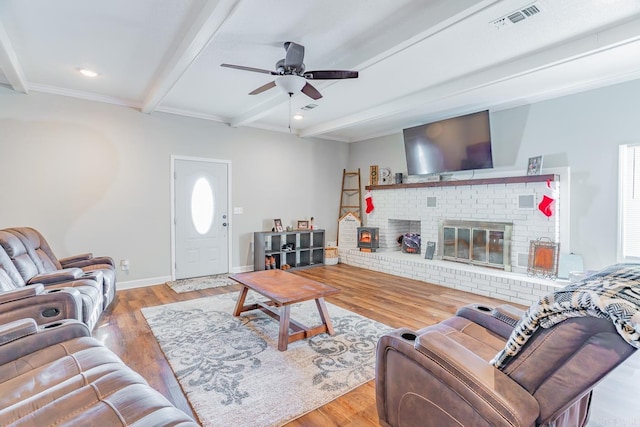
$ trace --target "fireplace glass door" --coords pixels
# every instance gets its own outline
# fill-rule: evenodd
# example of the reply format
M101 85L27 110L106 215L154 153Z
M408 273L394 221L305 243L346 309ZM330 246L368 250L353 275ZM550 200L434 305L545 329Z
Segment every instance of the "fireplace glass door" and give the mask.
M448 257L455 258L456 256L456 228L452 227L444 227L443 232L444 239L443 242L443 253L444 257Z
M470 238L471 234L471 229L467 228L451 227L445 227L443 231L444 233L444 244L443 253L445 257L450 257L465 260L470 259L471 247L472 247Z
M489 258L489 262L493 264L504 264L504 232L500 231L490 231L489 234L490 236L488 244Z
M486 262L487 257L487 253L486 249L487 245L487 231L480 229L473 229L473 247L472 260L480 262Z
M496 223L476 221L469 221L449 220L441 226L442 252L443 259L501 268L507 271L511 271L510 260L510 244L512 224L508 223Z
M457 228L457 245L456 254L457 258L462 259L469 259L470 255L471 240L470 239L470 228Z

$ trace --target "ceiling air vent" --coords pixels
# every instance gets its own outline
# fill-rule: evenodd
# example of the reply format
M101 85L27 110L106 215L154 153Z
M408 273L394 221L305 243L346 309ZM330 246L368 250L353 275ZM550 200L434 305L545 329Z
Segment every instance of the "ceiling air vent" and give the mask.
M512 12L498 19L489 23L497 29L500 29L525 20L534 16L538 14L543 10L535 3L528 6L518 10Z
M301 108L301 109L306 111L311 110L317 107L319 105L317 104L312 103L302 107Z
M541 11L537 5L533 4L521 10L522 13L528 17L530 17L541 12Z
M524 15L519 11L517 12L512 14L507 17L509 21L513 22L511 23L516 23L526 19Z

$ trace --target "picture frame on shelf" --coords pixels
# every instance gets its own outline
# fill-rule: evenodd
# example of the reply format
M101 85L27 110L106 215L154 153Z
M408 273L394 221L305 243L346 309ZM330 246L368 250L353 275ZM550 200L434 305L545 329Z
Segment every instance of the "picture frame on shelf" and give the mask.
M379 171L379 184L386 185L392 184L392 180L393 180L391 169L387 168L380 168Z
M298 220L297 223L297 229L300 230L307 230L310 228L309 225L309 220Z
M284 230L283 228L281 219L274 219L274 230L277 232L283 232Z
M528 161L527 172L527 176L537 175L541 175L542 168L543 156L537 156L535 157L530 157Z

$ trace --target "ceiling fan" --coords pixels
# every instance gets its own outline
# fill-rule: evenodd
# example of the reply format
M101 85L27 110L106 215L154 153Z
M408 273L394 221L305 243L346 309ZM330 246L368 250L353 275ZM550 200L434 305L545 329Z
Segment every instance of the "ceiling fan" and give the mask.
M357 78L359 72L344 70L327 70L305 71L305 66L303 62L305 49L304 46L291 42L285 42L284 46L286 53L285 57L277 62L275 66L275 71L224 63L220 66L237 69L279 76L273 81L261 86L249 93L251 95L259 94L276 86L280 87L291 96L296 92L300 91L315 100L322 98L321 93L306 80L327 80Z

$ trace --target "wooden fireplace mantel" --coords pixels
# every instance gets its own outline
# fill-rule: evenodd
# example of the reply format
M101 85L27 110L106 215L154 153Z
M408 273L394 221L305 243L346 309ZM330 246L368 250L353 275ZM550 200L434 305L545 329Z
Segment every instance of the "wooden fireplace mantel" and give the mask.
M398 184L376 185L372 185L364 186L368 190L383 190L416 188L429 187L438 187L461 186L496 184L506 184L529 183L552 181L559 181L559 175L550 174L544 175L518 176L509 177L470 179L462 180L436 181Z

